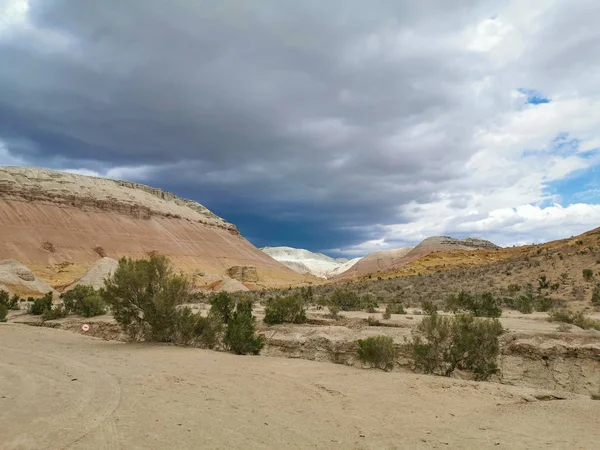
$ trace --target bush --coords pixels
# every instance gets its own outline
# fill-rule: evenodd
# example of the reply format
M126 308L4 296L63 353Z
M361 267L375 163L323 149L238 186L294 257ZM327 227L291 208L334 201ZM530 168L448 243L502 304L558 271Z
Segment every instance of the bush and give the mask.
M225 292L222 292L213 297L210 302L211 306L211 310L220 315L223 323L227 324L232 316L232 313L235 307L235 301L232 296Z
M369 313L375 313L377 308L379 307L379 305L373 296L374 295L368 294L366 294L361 297L360 302L360 309L364 310Z
M52 309L52 293L47 293L46 295L40 298L35 299L33 303L29 308L29 313L32 315L40 315L45 314L43 313Z
M217 313L212 312L206 317L193 313L192 309L188 307L178 309L174 335L172 342L183 345L199 345L206 348L213 348L218 345L223 329L223 324L221 320L221 316Z
M9 293L3 290L0 290L0 305L2 305L8 310L18 310L19 308L20 297L16 294L10 297Z
M600 284L599 284L597 285L596 285L593 291L591 301L594 306L600 306Z
M546 295L538 295L536 298L535 305L535 309L538 311L542 312L546 312L553 308L555 302L552 298Z
M579 327L583 329L594 329L600 331L600 321L592 319L586 316L585 316L583 312L576 312L564 309L566 310L557 310L550 312L549 317L549 321L554 322L560 322L574 325Z
M264 338L261 336L255 336L255 329L254 318L252 315L252 301L247 300L238 303L236 309L233 313L228 323L224 338L224 343L227 349L236 354L242 355L249 354L258 354L264 345Z
M103 299L99 294L93 294L84 298L81 302L77 312L87 318L102 315L106 313L107 309L106 304Z
M167 257L151 253L148 259L135 260L124 258L119 261L119 265L100 292L103 300L111 307L114 318L120 324L131 339L141 339L164 342L171 340L176 331L177 321L179 317L178 306L189 301L191 294L191 285L188 279L179 275L175 275Z
M91 286L85 285L78 285L70 290L62 293L60 297L66 309L70 312L81 314L81 304L84 298L93 295L97 293L95 289Z
M343 311L354 311L362 309L361 304L361 300L355 292L340 289L336 289L333 293L329 301L330 305L339 307Z
M54 320L66 317L68 314L68 310L62 305L57 305L49 309L45 310L42 315L42 320L45 321L50 320Z
M491 293L487 292L473 295L462 290L459 294L453 294L449 296L446 302L446 308L454 313L461 312L470 312L476 317L500 317L502 313L499 300L495 298Z
M383 316L384 319L390 319L392 314L402 314L402 315L406 314L406 312L402 303L388 303L385 312Z
M424 318L414 333L411 347L415 368L427 373L449 376L457 369L469 371L473 373L476 379L484 380L498 371L496 360L500 349L499 338L503 331L500 322L496 319L487 319L477 318L470 314L461 314L455 317L445 317L435 314Z
M525 295L520 295L516 301L516 309L520 312L524 314L529 314L533 313L534 309L534 296L529 292Z
M397 353L392 338L388 336L376 336L363 339L357 341L357 358L363 363L376 368L387 371L393 369Z
M593 271L590 269L583 269L582 273L583 275L584 280L588 281L592 281L594 276L593 275Z
M269 300L266 307L265 312L264 322L270 325L284 323L294 323L298 324L307 322L306 313L304 306L304 301L300 294L296 293L285 297L277 297Z
M429 300L425 300L424 302L423 300L422 308L425 314L429 315L436 314L438 309L436 304L433 301Z
M4 304L0 303L0 322L2 322L6 321L6 318L8 313L8 309Z
M338 306L329 306L328 308L330 313L329 316L331 318L336 320L339 319L339 315L340 309Z

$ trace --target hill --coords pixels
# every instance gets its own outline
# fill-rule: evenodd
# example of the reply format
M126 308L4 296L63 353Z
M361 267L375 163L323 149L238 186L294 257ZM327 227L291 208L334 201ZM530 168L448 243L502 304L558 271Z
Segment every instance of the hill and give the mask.
M470 251L483 249L488 250L494 250L500 248L489 241L477 238L467 238L461 240L446 236L436 236L425 239L414 248L410 247L371 253L366 256L349 270L337 276L336 279L348 279L371 275L377 273L378 277L383 272L401 268L414 261L434 252L443 252Z
M136 183L72 174L37 168L0 167L0 259L15 259L24 264L48 284L55 287L66 287L83 276L86 270L101 258L142 257L152 250L169 256L176 268L188 273L227 275L231 268L237 266L250 266L256 269L254 277L241 280L252 287L301 283L309 279L291 270L259 250L241 236L236 227L194 201L180 198L171 193Z
M341 258L333 258L321 253L312 252L308 250L289 247L264 247L261 250L278 261L300 274L310 274L320 278L329 278L347 270L360 260L360 258L349 260Z

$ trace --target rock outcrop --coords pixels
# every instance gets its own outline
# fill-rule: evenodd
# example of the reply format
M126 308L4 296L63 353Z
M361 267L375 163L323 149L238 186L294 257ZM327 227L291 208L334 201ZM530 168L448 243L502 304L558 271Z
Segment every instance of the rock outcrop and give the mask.
M86 285L94 287L94 289L99 289L103 287L107 278L109 278L116 269L119 261L106 257L99 259L92 267L86 271L85 275L66 289L68 290L72 289L78 285Z
M256 267L252 266L233 266L228 269L228 275L233 279L243 283L255 283L259 281L258 273Z
M38 276L53 286L67 287L78 279L102 256L118 259L123 256L137 258L153 251L169 256L176 269L191 273L201 270L207 273L225 275L229 267L250 265L255 267L261 283L265 285L287 285L307 280L259 250L241 236L236 228L198 203L177 197L173 194L140 184L33 168L0 167L0 259L15 259L25 264Z
M9 259L0 261L0 284L4 290L24 296L32 295L36 296L50 292L54 293L54 289L35 275L31 270L16 260Z

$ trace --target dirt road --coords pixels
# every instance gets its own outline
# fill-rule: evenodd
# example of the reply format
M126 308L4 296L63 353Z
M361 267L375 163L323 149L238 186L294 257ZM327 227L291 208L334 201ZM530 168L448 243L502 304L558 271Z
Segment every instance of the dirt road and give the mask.
M536 391L488 383L477 383L400 373L386 373L310 361L260 357L243 357L196 349L157 345L136 345L111 342L59 330L0 323L0 449L395 449L596 449L600 440L600 402L583 397L557 401L532 401Z

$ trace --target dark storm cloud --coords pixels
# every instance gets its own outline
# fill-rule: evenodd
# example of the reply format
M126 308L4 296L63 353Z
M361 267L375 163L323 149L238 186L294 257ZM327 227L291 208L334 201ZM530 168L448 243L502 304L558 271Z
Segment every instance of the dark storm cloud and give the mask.
M313 248L332 248L371 234L351 227L372 224L403 223L408 203L429 203L439 198L441 187L466 177L465 164L475 151L472 141L474 129L490 120L490 110L508 102L508 93L494 94L487 102L473 97L472 84L482 79L489 68L481 55L455 43L463 27L493 15L495 2L430 0L418 2L376 1L207 0L203 1L165 0L30 0L26 26L15 26L0 37L0 138L12 156L32 165L86 169L119 176L166 188L195 199L234 222L265 245L271 232L277 240ZM292 238L312 229L318 236L315 241ZM273 231L285 226L289 228L288 235Z

